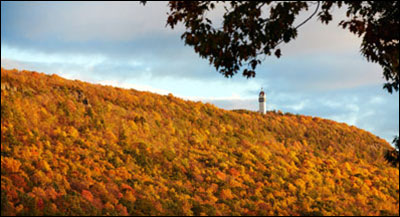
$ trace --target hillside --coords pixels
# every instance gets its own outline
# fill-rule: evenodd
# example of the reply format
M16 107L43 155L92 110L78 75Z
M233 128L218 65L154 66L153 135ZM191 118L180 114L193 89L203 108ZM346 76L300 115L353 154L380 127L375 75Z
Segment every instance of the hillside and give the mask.
M208 104L181 100L171 95L165 96L150 93L66 80L55 75L50 76L34 72L1 69L1 215L334 215L399 215L399 170L386 163L383 157L386 150L392 149L387 142L363 130L341 123L314 117L269 112L265 115L247 111L227 111Z

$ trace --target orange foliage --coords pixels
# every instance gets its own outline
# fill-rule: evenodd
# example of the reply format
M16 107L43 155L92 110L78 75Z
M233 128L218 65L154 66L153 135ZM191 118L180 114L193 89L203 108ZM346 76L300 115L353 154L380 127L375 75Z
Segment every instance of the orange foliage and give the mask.
M164 96L148 93L66 80L54 75L49 76L35 72L1 69L1 82L11 87L1 92L1 215L8 215L223 215L399 215L399 171L384 160L383 155L391 147L388 143L365 131L344 124L318 118L272 111L264 115L248 111L226 111L209 104L185 101L172 95Z
M93 197L92 193L86 190L83 190L82 193L82 197L89 201L89 202L93 202Z

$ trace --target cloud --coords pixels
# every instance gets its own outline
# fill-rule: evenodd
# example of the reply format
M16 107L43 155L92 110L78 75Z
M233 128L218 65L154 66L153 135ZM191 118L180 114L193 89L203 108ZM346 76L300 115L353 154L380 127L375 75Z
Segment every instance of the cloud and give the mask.
M56 48L46 45L41 48L36 46L32 49L24 49L23 46L13 46L6 43L2 43L2 58L16 61L36 63L39 65L50 65L54 67L53 71L58 71L65 66L69 65L73 68L91 69L90 71L98 76L135 77L144 73L149 74L153 77L164 77L185 78L209 80L210 78L214 78L224 79L204 60L199 58L190 49L181 45L178 37L173 39L179 43L171 42L168 46L170 39L164 40L165 46L160 41L162 37L159 39L152 38L132 42L131 44L116 44L112 47L107 44L100 44L96 46L85 45L78 48L80 44L71 46L59 44Z
M337 8L337 6L333 6L332 15L332 21L328 24L322 24L320 20L315 16L304 25L298 29L298 37L293 41L288 44L281 44L282 52L283 56L295 56L312 55L316 53L322 53L330 55L339 55L345 53L358 53L362 40L357 36L344 29L338 25L340 21L350 19L346 17L347 7ZM311 6L309 11L300 14L296 20L295 25L299 24L308 18L314 10L315 6Z
M152 87L152 86L140 84L135 84L127 82L115 81L109 80L106 80L102 81L97 82L102 85L112 86L114 87L118 87L126 89L133 89L141 91L147 91L158 94L165 95L169 94L170 93L166 90L164 90Z
M7 55L11 48L17 49L20 54L28 51L34 56L42 56L46 59L52 59L57 56L66 61L75 59L80 56L83 61L102 58L106 60L91 65L98 73L106 75L110 72L102 72L119 64L128 66L119 67L123 76L128 75L131 71L130 61L140 62L144 68L140 71L147 70L153 77L168 77L209 80L224 78L205 59L201 59L190 47L185 47L179 36L183 30L182 26L174 30L165 27L168 9L165 2L150 2L145 6L135 2L53 2L26 2L22 3L2 3L2 37L2 47L8 45L9 49L2 53L2 58L15 59ZM330 25L324 25L315 19L300 28L298 38L287 45L282 45L284 55L279 60L269 56L257 70L257 81L266 84L285 84L277 88L309 89L313 90L347 88L368 84L378 81L382 83L380 69L376 64L367 64L358 53L359 39L353 35L335 25L343 18L344 9L334 11L334 19ZM217 11L207 14L218 23L223 12L222 4L218 4ZM310 13L310 11L301 15L297 22L304 20ZM80 65L90 65L85 62ZM136 72L131 75L136 77Z
M168 34L173 33L165 28L167 12L166 2L149 2L144 6L138 2L22 2L24 3L2 4L2 8L5 7L9 10L15 12L14 16L7 17L10 25L9 29L14 31L18 34L23 34L27 39L36 40L55 38L62 41L85 42L94 40L107 41L128 41L138 37L142 37L146 35L162 33Z
M381 85L385 82L382 76L382 70L378 64L368 63L357 54L327 55L329 54L314 54L297 57L283 57L278 60L266 60L260 67L256 76L264 82L265 87L276 90L291 90L314 91L321 91L347 89L368 85Z

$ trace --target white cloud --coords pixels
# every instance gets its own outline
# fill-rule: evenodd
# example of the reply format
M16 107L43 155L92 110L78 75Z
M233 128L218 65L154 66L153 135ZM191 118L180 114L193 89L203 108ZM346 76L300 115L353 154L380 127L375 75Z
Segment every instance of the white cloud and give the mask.
M373 104L383 104L385 100L384 99L384 98L378 96L374 96L376 97L372 97L370 100L370 103Z
M288 105L287 107L288 107L295 111L299 111L303 109L308 102L309 104L309 100L305 100L307 101L302 101L296 104L292 105Z
M70 53L56 53L50 54L34 50L25 49L27 50L20 49L13 47L11 47L6 44L2 44L1 49L1 57L5 59L16 61L35 62L46 64L75 64L87 66L93 66L101 63L106 61L106 57L101 54L92 54Z
M21 63L18 61L12 60L7 58L3 58L2 56L1 61L1 66L2 68L11 69L26 69L26 65Z
M179 96L178 94L178 97L182 97L180 98L196 101L210 101L227 100L249 100L254 98L256 97L250 98L246 98L242 97L238 94L237 93L233 93L231 96L225 97L213 97L195 96Z
M333 54L354 53L358 53L361 42L361 38L338 26L340 21L348 19L345 15L347 9L344 7L339 9L334 5L332 14L333 20L327 25L322 23L315 16L309 21L298 29L298 37L293 41L288 44L283 44L282 47L283 56L290 56L311 55L316 53ZM300 21L304 21L311 13L315 9L312 6L309 11L300 15L297 19L295 23L300 23Z
M170 93L166 90L155 88L148 85L136 84L131 83L127 82L117 81L108 80L105 80L97 82L102 85L107 85L115 87L118 87L126 89L133 89L141 91L147 91L158 94L165 95L169 94Z

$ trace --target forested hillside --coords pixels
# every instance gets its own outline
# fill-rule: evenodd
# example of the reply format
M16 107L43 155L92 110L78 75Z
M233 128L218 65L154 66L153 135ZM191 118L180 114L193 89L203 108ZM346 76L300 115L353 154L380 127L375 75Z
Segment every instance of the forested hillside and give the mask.
M391 146L384 140L356 127L315 117L269 112L265 115L247 111L227 111L208 104L183 100L171 95L167 96L67 80L55 75L51 76L35 72L1 69L1 215L395 215L399 216L399 170L386 162L383 156Z

